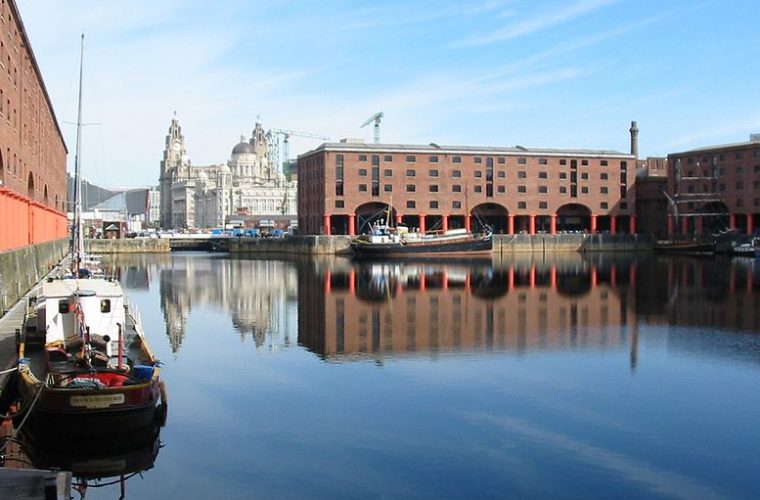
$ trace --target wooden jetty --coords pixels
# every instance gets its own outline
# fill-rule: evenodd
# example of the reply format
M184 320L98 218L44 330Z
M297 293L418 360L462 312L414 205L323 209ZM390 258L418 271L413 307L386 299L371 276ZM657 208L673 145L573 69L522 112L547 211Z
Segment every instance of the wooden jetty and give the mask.
M12 498L17 500L36 499L50 500L71 498L71 472L46 471L33 469L18 469L0 468L0 490L4 498Z

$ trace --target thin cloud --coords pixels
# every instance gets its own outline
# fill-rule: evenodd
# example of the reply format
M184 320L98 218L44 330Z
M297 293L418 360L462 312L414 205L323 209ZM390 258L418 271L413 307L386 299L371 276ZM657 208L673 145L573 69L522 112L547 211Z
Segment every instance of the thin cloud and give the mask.
M654 493L685 499L699 498L704 499L726 497L697 479L659 468L630 456L586 443L571 436L551 431L517 418L488 414L473 414L469 418L472 422L486 424L505 432L517 434L555 451L571 454L576 461L584 462L595 467L612 471L625 480L635 482L646 486Z
M708 127L694 129L693 125L688 129L688 133L677 136L667 146L667 151L674 151L692 147L701 147L708 146L705 141L713 139L716 137L734 137L738 138L729 142L738 142L749 140L749 132L760 131L760 110L755 110L753 113L731 121L721 122L707 120Z
M620 1L621 0L583 0L557 12L524 20L488 35L468 38L455 43L454 46L466 47L487 45L528 35L569 21L586 14Z

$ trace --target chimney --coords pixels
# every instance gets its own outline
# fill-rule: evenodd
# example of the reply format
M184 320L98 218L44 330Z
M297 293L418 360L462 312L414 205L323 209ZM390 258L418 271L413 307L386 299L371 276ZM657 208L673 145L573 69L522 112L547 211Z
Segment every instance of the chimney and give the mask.
M636 121L632 121L630 130L631 142L631 149L630 153L638 160L639 154L638 136L639 130Z

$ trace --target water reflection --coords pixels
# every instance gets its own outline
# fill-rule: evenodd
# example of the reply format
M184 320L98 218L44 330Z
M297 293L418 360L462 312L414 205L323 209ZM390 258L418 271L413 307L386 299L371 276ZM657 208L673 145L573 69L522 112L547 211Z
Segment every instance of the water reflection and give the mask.
M631 365L634 369L638 360L639 321L657 325L691 325L756 331L760 317L754 308L758 299L755 261L680 259L628 255L623 257L570 255L552 259L526 258L495 264L472 263L386 262L302 267L299 279L299 326L299 343L327 359L366 355L378 356L455 351L501 350L506 351L587 349L619 349L626 345L631 351Z
M510 351L630 348L632 368L638 362L638 337L641 324L666 327L693 326L754 332L760 327L760 275L755 260L671 258L642 254L570 254L547 257L529 256L498 262L378 262L359 263L333 258L292 261L233 259L218 255L176 254L169 256L119 258L117 267L126 286L138 290L159 282L162 311L172 352L180 352L192 310L206 308L227 310L234 331L260 349L275 350L292 344L292 334L287 322L297 317L298 343L327 359L488 350ZM709 339L710 349L732 352L731 341ZM683 331L671 328L667 341L674 347ZM700 343L688 342L692 349Z
M579 256L570 256L560 261L526 259L499 265L476 263L358 263L350 267L325 269L311 277L316 283L302 282L300 287L299 314L314 318L309 329L299 330L299 341L313 351L327 357L360 354L434 353L448 351L495 350L564 349L588 346L617 348L629 342L628 314L628 289L635 278L635 264L626 261L597 263L584 260ZM322 325L316 320L324 316Z
M70 471L72 475L72 489L84 498L90 488L112 488L119 491L118 499L126 497L127 481L153 467L161 447L160 426L155 424L127 432L116 432L107 436L99 436L95 439L78 436L56 434L55 436L25 432L21 432L21 450L26 457L30 465L37 469Z
M274 349L291 344L287 328L280 327L287 318L286 311L289 303L295 304L297 281L295 269L284 262L274 261L230 260L222 257L200 258L193 256L175 256L169 265L160 269L160 286L161 306L166 322L166 332L175 353L180 350L191 311L196 308L213 307L229 311L233 328L243 339L251 338L257 348Z
M136 265L121 277L140 288L128 289L137 299L173 392L172 424L162 433L169 444L143 483L146 497L218 498L340 497L350 490L354 496L497 498L543 496L604 497L617 490L630 497L693 496L703 493L749 499L757 489L754 427L760 347L755 309L759 282L754 261L666 259L645 255L530 257L495 263L381 263L358 265L343 259L318 259L288 262L237 259L205 254L173 256L159 264ZM198 436L203 436L204 458L199 460ZM172 319L163 339L164 318Z

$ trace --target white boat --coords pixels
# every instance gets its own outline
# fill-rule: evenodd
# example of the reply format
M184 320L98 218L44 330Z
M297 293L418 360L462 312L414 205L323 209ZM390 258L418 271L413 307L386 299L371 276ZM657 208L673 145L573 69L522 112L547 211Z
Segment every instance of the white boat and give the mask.
M18 429L26 425L40 433L58 435L82 434L88 436L138 428L164 421L166 414L166 395L159 377L159 362L152 352L145 337L138 312L117 281L95 276L92 270L96 263L85 256L81 218L80 173L79 158L81 123L81 71L80 67L80 99L77 126L77 149L75 161L75 207L69 268L62 278L45 280L36 290L31 299L18 345L17 386L22 408L14 421Z
M758 249L756 243L754 241L738 244L732 247L730 253L735 256L754 258L758 257Z
M22 412L16 419L17 426L27 425L33 427L33 432L46 434L79 433L89 436L142 428L166 420L166 397L163 384L160 380L160 363L151 350L143 332L139 314L131 301L126 297L117 281L94 278L83 279L65 278L46 281L38 289L38 294L31 302L23 335L20 340L17 380Z

